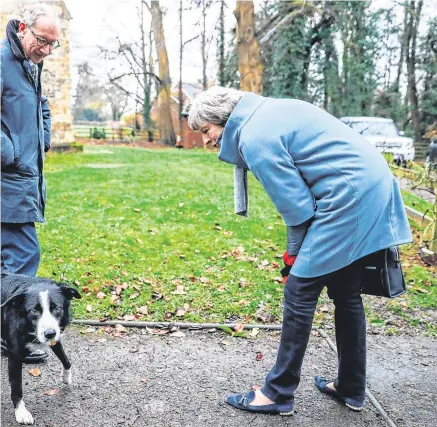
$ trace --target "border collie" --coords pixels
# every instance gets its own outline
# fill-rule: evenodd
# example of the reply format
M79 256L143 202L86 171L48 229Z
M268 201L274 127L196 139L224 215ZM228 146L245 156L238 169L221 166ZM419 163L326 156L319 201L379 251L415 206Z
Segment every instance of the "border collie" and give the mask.
M37 278L1 272L1 336L7 347L9 380L11 388L11 396L15 411L15 416L18 423L23 424L33 424L34 420L31 414L26 408L22 395L22 367L26 354L37 349L48 349L49 346L62 363L62 381L67 384L71 384L71 363L65 354L61 340L61 334L71 320L70 305L72 298L82 298L78 291L66 284L55 282L49 279Z

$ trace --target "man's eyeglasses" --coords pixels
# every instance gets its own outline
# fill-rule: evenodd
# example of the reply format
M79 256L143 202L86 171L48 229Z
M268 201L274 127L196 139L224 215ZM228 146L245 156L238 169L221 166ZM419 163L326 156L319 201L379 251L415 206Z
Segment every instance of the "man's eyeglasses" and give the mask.
M36 35L30 26L28 26L29 29L32 34L36 40L39 47L44 47L48 45L50 46L52 50L57 48L61 45L60 44L59 40L53 41L55 42L50 42L43 38Z

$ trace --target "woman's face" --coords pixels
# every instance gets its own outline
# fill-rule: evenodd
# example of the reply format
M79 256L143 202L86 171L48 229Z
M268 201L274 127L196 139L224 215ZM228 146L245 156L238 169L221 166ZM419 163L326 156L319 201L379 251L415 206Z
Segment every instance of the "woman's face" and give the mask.
M222 133L224 128L222 126L218 125L208 122L206 122L200 129L200 130L202 134L202 138L205 145L212 143L213 147L214 146L218 145L216 144L217 140Z

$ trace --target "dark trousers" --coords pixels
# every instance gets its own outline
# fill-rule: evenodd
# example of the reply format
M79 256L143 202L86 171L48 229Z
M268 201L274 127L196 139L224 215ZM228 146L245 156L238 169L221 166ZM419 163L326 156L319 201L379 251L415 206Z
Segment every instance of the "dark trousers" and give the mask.
M29 276L35 276L40 262L40 248L34 223L1 223L1 268L7 270L12 273L28 275Z
M335 307L335 320L336 338L338 353L338 374L334 385L343 397L352 397L364 399L366 379L366 330L364 310L360 293L361 285L361 276L364 259L361 259L344 268L329 274L313 278L301 278L290 275L287 280L284 292L284 310L281 340L276 362L273 368L267 376L265 384L262 390L263 394L277 403L293 400L295 392L299 383L303 359L310 336L315 309L321 291L327 285L329 298L333 299Z

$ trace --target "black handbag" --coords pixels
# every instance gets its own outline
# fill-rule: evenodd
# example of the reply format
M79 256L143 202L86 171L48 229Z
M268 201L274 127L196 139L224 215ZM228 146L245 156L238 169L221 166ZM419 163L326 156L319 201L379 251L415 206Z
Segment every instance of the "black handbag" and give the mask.
M388 248L378 251L365 257L362 281L361 293L366 294L391 298L398 297L406 292L406 286L404 277L401 266L399 246L393 246Z

